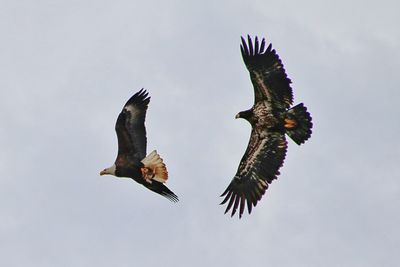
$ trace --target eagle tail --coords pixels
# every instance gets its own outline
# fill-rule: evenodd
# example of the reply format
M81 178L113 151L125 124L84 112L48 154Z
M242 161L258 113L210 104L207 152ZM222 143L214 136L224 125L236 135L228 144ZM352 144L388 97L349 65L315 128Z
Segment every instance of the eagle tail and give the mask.
M158 151L154 150L147 156L141 161L144 165L144 167L148 168L149 169L153 172L154 176L152 179L161 183L165 183L167 181L168 177L168 172L166 166L163 162L163 160L157 152Z
M310 138L312 132L311 127L312 129L312 119L306 107L301 103L287 110L284 121L284 125L286 132L289 136L296 144L300 145Z

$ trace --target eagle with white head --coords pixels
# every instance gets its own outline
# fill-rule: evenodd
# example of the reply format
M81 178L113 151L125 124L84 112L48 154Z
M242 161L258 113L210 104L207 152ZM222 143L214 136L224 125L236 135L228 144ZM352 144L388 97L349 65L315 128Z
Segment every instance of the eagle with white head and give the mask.
M115 128L118 140L118 154L114 164L112 166L101 171L99 175L113 175L117 177L125 177L130 178L141 184L147 188L165 197L174 202L178 202L178 197L164 185L168 178L168 172L163 160L155 150L146 156L147 139L145 126L144 124L147 110L150 98L145 90L141 89L128 100L118 117Z

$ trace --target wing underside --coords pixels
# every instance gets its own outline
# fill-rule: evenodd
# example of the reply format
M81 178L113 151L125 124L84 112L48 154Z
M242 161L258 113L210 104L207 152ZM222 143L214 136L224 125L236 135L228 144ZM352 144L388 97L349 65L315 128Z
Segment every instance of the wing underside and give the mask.
M284 134L276 132L271 133L267 133L262 138L253 130L247 149L240 163L237 173L221 197L225 197L221 204L228 203L225 213L232 209L231 216L233 216L239 207L239 217L242 217L246 204L250 215L253 206L255 207L268 188L268 186L279 174L279 169L282 165L285 158L287 147L287 143Z
M152 183L144 183L143 185L152 191L157 193L165 197L171 201L174 202L178 202L179 200L178 196L176 195L166 186L164 184L157 181L152 181Z
M290 85L291 81L287 76L283 65L274 48L273 50L271 43L265 50L265 39L263 38L260 44L256 35L254 43L249 35L247 41L242 37L242 43L240 47L243 59L248 70L253 84L255 96L255 103L264 100L268 101L277 108L281 109L285 109L289 108L293 101L292 89Z
M117 161L127 165L130 161L140 162L146 155L146 148L147 142L145 125L144 125L146 113L150 99L147 92L142 89L131 97L127 102L118 117L115 128L118 139L118 152Z

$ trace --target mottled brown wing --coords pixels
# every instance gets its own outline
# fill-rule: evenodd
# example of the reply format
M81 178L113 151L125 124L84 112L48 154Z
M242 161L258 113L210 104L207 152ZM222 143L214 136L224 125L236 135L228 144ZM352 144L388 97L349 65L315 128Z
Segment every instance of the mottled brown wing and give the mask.
M115 128L118 139L118 155L116 161L116 165L123 165L138 164L146 155L146 150L147 142L145 125L144 125L146 113L150 99L147 92L142 89L132 96L127 102L118 117Z
M286 155L287 145L285 135L277 132L265 133L264 137L260 137L260 135L253 129L247 149L241 161L236 174L227 188L221 196L225 197L221 204L228 203L225 214L232 208L231 216L234 216L239 206L239 217L241 218L247 201L248 212L251 213L253 205L255 207L268 188L268 186L279 174L279 170L283 163Z
M255 103L264 100L269 101L273 107L280 109L285 109L289 108L293 101L292 89L290 85L291 81L287 76L283 65L274 48L273 50L271 43L265 50L265 39L263 38L260 45L257 37L255 37L254 46L252 40L249 35L247 44L245 40L242 36L241 52L243 59L248 70L253 84L255 96Z

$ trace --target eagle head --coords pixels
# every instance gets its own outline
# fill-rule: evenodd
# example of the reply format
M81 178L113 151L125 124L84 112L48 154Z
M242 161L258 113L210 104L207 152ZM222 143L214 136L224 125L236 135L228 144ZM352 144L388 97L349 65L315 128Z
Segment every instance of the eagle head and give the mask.
M251 118L253 115L253 110L251 109L248 110L239 112L235 117L236 119L241 118L248 120L250 123Z
M100 172L100 175L113 175L115 176L116 165L114 164L110 167L105 169Z

